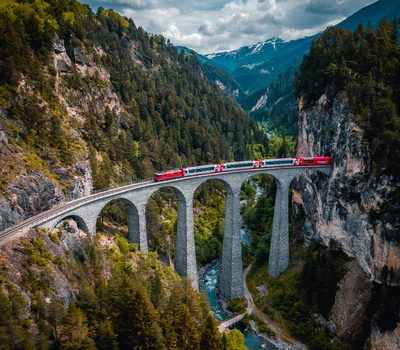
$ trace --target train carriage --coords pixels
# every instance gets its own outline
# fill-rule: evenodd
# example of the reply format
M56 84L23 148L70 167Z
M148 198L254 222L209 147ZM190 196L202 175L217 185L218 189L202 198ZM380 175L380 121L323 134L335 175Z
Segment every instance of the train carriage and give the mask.
M260 160L256 160L254 161L248 161L234 162L224 163L223 166L223 171L231 171L247 169L257 168L261 167L262 163L262 161Z
M195 167L189 167L184 169L184 176L192 176L208 174L222 171L224 165L220 164L216 164L214 165L207 165Z
M262 167L276 167L289 166L296 165L295 163L296 159L294 158L284 158L282 159L271 159L263 160L262 163Z
M300 166L306 166L325 165L330 165L331 163L331 157L326 156L324 157L302 157L298 158L300 161Z

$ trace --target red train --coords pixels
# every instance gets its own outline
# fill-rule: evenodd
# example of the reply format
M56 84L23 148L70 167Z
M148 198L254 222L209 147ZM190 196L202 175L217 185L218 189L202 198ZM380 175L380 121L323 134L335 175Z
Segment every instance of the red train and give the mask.
M190 176L196 176L222 172L228 172L262 168L288 167L295 166L306 166L327 165L331 165L332 157L300 157L298 158L290 158L270 159L262 160L242 161L200 166L176 169L164 172L154 173L154 181L159 181L183 177Z

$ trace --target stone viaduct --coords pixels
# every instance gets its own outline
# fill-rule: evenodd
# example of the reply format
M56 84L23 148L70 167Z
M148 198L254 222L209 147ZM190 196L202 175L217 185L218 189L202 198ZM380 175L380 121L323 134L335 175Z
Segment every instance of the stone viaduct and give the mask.
M273 225L273 229L269 259L269 273L274 276L278 275L289 266L289 238L288 225L289 187L295 177L310 170L317 171L330 175L332 166L293 166L270 169L262 168L182 178L159 182L148 181L125 186L90 195L58 206L0 232L0 244L17 236L22 235L32 228L40 226L52 230L58 223L67 218L72 218L77 221L78 225L91 235L96 234L96 221L105 205L114 200L120 199L126 203L128 210L128 224L129 240L136 243L141 251L148 251L146 224L146 205L152 194L162 188L169 187L176 191L178 199L178 214L175 263L175 269L180 275L189 277L193 284L194 288L198 289L198 281L195 248L193 208L193 199L196 189L203 183L210 180L221 180L226 186L226 202L220 288L221 295L228 300L244 295L242 256L240 237L241 218L240 213L240 192L243 182L256 174L265 173L274 177L277 186Z

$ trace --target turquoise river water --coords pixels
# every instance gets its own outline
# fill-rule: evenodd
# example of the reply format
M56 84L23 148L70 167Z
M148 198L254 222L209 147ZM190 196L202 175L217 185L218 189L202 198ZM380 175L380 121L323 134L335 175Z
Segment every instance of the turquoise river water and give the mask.
M206 293L210 307L217 320L224 320L230 318L223 309L219 301L217 292L220 273L220 261L215 261L210 265L200 277L199 284L200 290ZM245 345L251 350L257 350L261 349L268 350L274 350L277 348L266 340L247 330L239 324L234 326L234 328L239 329L243 334L245 338ZM250 245L250 238L244 227L241 230L241 240L243 244Z

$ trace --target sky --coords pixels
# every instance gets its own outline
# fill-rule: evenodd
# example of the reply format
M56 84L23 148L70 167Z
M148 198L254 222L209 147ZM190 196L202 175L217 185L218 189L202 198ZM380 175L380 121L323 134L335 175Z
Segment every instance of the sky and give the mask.
M175 45L186 46L202 54L233 50L243 46L253 44L274 37L279 37L285 40L290 40L315 34L330 25L336 24L363 7L376 1L374 0L202 0L198 1L194 0L82 0L95 10L100 6L107 8L112 8L124 16L132 18L137 26L141 26L150 33L161 34L168 38Z

